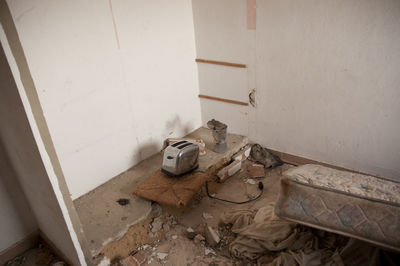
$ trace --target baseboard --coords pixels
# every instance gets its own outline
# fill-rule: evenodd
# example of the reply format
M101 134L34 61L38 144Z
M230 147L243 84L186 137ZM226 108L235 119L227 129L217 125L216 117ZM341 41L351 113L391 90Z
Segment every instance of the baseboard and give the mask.
M28 250L37 246L39 242L39 232L34 232L5 250L0 252L0 265L4 265L5 263L23 253Z
M366 173L338 166L327 163L322 162L315 160L310 159L303 157L270 149L266 149L276 155L284 162L290 164L298 166L298 165L311 164L316 164L321 165L339 170L341 170L360 174L372 176L384 179L388 179L383 177L382 177L371 174Z

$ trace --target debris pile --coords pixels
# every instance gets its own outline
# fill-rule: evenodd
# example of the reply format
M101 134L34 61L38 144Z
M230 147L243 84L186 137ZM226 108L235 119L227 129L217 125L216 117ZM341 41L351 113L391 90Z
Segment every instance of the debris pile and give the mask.
M205 228L205 236L206 242L209 246L214 247L215 247L219 244L220 240L220 238L217 232L211 227L207 225Z
M253 160L260 163L264 165L265 168L275 168L275 167L283 165L283 163L279 157L271 153L260 145L258 144L254 144L251 149L250 155Z
M250 178L261 178L265 177L265 174L264 165L258 164L252 164L248 166L247 169Z
M58 266L63 266L68 265L56 255L53 252L46 244L39 243L38 248L31 249L16 257L4 264L5 266L9 266L32 265L37 265Z

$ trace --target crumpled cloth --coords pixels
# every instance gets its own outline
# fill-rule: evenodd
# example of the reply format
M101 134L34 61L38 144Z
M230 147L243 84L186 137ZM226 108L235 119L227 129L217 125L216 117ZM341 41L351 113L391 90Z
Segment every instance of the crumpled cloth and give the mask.
M287 266L304 265L310 266L317 265L378 265L382 254L380 249L360 241L324 231L311 228L287 221L281 219L274 214L274 205L269 205L257 210L234 210L226 212L221 215L221 220L226 224L232 224L231 230L237 235L235 240L229 246L230 254L237 258L252 260L257 260L257 265L265 265L274 266L283 265Z

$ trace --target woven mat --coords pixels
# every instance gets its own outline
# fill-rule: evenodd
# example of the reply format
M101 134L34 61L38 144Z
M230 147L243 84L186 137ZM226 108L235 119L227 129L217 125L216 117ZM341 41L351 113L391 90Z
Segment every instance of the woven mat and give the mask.
M171 177L161 172L161 169L160 169L150 176L134 190L133 194L143 198L164 204L179 207L185 206L189 201L205 183L209 177L207 174L199 172L194 172L178 177Z

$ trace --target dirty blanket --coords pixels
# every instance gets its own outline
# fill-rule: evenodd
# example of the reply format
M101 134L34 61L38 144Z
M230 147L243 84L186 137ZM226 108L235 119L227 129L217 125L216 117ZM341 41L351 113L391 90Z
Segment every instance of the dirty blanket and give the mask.
M257 260L258 265L347 265L346 261L351 261L351 265L376 265L371 260L371 256L378 260L381 255L381 251L377 248L363 242L320 230L314 229L287 221L281 219L274 214L274 205L269 205L258 210L236 210L223 213L221 217L222 221L227 224L232 224L232 232L236 233L237 237L229 246L231 254L237 258L253 260Z

